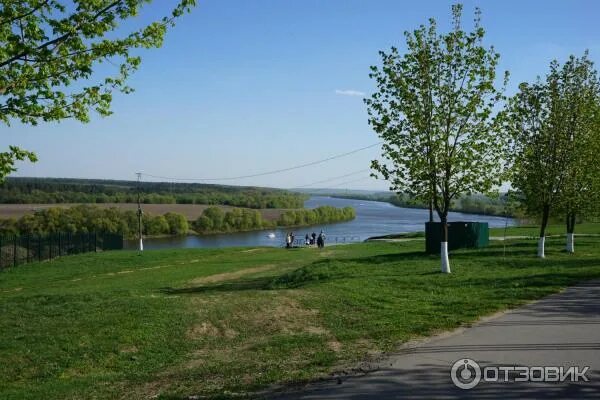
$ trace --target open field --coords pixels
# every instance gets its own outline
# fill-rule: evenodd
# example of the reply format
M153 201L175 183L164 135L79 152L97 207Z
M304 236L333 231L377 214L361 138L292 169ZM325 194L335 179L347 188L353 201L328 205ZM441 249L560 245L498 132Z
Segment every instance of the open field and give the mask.
M226 211L235 207L216 205L184 204L143 204L142 207L145 212L155 215L162 215L168 212L175 212L184 215L189 221L196 220L207 207L218 207ZM0 218L19 218L27 214L32 214L37 210L45 209L54 207L67 208L81 204L82 203L68 203L64 204L0 204ZM115 207L121 210L137 210L137 204L133 203L92 203L91 205L104 208ZM273 221L278 219L284 209L260 209L259 211L266 220Z
M145 399L155 396L165 399L184 399L191 395L226 398L274 384L298 382L324 376L393 349L401 342L471 322L479 317L541 297L581 280L600 278L600 237L577 238L576 255L563 253L563 238L547 239L547 259L535 258L535 243L529 240L511 240L504 258L502 243L494 243L488 249L451 252L452 275L440 275L438 257L424 255L422 242L366 243L315 249L280 249L262 248L199 250L191 249L138 252L121 251L67 257L50 262L23 266L0 272L0 359L4 360L0 380L0 399L76 398L81 399Z

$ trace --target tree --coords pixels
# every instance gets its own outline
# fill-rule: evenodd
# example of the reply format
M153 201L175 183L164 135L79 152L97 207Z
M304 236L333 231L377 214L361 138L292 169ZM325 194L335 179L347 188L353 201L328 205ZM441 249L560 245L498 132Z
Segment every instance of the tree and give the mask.
M212 230L217 231L225 230L224 223L225 218L225 214L221 208L217 207L208 207L203 211L202 215L208 218L212 223Z
M167 221L163 215L153 216L148 214L144 214L143 217L144 235L158 235L169 234L169 225Z
M211 219L204 215L200 215L193 223L192 226L194 230L199 233L204 233L209 232L213 230L213 223Z
M34 125L42 121L56 121L71 118L88 123L90 110L94 110L101 115L109 115L114 90L129 93L133 90L126 85L127 77L140 66L140 57L131 52L138 48L161 47L167 27L173 25L175 20L195 5L196 0L177 0L170 15L143 27L125 32L123 26L130 19L138 15L143 6L153 0L4 0L0 12L0 121L8 126L13 121ZM34 162L37 157L32 153L11 145L8 152L0 153L0 181L15 169L15 162L27 159ZM99 63L117 63L118 74L112 76L100 77Z
M167 212L164 216L167 221L169 226L170 234L175 235L183 235L187 233L189 228L187 220L184 215L176 213L171 212Z
M540 230L538 244L538 257L545 258L545 233L550 216L560 208L567 214L567 232L573 233L576 213L583 211L592 194L591 178L598 167L594 165L593 143L593 122L595 118L593 93L596 89L590 63L586 56L581 59L571 58L562 68L556 60L551 62L549 71L544 80L538 79L534 84L522 83L517 94L510 99L506 114L507 130L513 138L513 169L511 182L514 189L520 193L526 214L540 218Z
M565 166L566 176L558 207L565 216L567 237L566 252L574 253L574 235L577 216L589 216L592 212L597 212L600 199L600 164L596 161L600 148L600 83L593 62L589 60L587 51L581 58L571 56L560 71L562 92L560 104L565 108L564 113L565 132L568 136L567 145L568 158Z
M453 30L446 34L438 34L435 20L430 19L428 27L422 25L413 32L405 32L407 51L402 55L394 46L389 53L381 52L382 66L372 66L370 77L376 81L377 91L365 101L368 109L369 123L384 142L382 155L386 162L372 161L372 169L391 182L391 190L404 193L427 204L431 201L440 219L442 230L441 255L442 272L450 272L447 248L448 236L448 213L453 199L462 194L490 192L502 183L504 168L503 157L508 140L498 133L499 124L493 113L494 107L503 99L502 90L495 87L496 72L499 56L492 48L483 47L484 30L480 23L480 11L476 8L473 32L463 32L461 22L462 4L452 6ZM508 78L508 73L504 74L504 86Z

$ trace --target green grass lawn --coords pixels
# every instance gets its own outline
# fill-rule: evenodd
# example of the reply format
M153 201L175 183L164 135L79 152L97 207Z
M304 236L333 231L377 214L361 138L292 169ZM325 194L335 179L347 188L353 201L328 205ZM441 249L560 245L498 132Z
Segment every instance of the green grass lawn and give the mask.
M454 251L451 255L453 275L440 275L438 258L424 254L422 241L395 243L374 242L316 249L247 249L146 251L142 254L126 251L79 255L15 268L0 273L0 361L0 399L125 399L148 398L183 399L192 394L224 398L266 387L271 384L296 382L316 378L389 350L406 340L453 328L499 310L519 305L583 280L600 278L600 237L577 238L575 256L563 252L564 238L548 238L546 260L535 258L535 243L529 240L511 240L506 248L498 241L486 249Z
M489 230L490 236L498 237L509 236L525 236L538 239L540 227L533 225L525 225L523 226L515 226L504 228L490 228ZM576 225L575 232L576 234L585 235L600 235L600 223L585 223ZM425 238L425 234L423 231L417 232L402 233L379 236L371 239L414 239ZM565 235L566 231L565 224L551 224L547 226L546 235Z
M529 226L524 226L508 227L506 230L506 236L528 236L537 238L539 236L540 226L527 225ZM584 223L582 224L577 224L575 228L575 234L595 234L600 235L600 223ZM546 235L565 235L566 231L566 224L551 224L547 226ZM504 228L490 228L490 236L503 236L505 231Z

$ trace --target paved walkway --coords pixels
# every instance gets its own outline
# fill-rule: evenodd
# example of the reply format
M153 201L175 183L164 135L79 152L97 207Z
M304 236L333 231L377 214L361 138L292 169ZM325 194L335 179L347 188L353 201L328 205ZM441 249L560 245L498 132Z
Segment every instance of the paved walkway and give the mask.
M562 293L553 295L524 307L481 322L469 328L404 349L381 362L378 370L365 375L309 385L301 391L288 392L275 398L280 399L453 399L463 398L486 399L526 398L547 399L572 399L591 398L600 399L600 282L593 282L571 287ZM590 366L587 375L589 382L538 383L527 382L493 383L482 381L473 389L467 390L456 388L450 377L450 368L455 361L464 358L473 359L483 367L493 365L516 366Z

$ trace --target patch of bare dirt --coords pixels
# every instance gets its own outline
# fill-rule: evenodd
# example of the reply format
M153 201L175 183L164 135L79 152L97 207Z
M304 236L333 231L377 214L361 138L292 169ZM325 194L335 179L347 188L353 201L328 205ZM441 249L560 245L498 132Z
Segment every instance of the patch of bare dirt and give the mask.
M129 346L131 347L126 347L121 349L120 352L123 353L136 353L138 352L138 348L135 346Z
M265 249L257 248L253 249L244 250L240 251L243 253L252 253L265 251Z
M219 329L209 322L204 322L194 325L188 332L188 337L192 338L196 338L210 336L215 337L220 335Z
M260 266L255 267L247 268L233 272L230 272L201 277L190 281L190 284L195 285L214 283L230 280L236 279L250 274L262 272L272 269L276 266L272 264Z
M334 339L327 342L328 346L332 351L336 352L336 353L341 351L342 347L342 344L338 341Z

